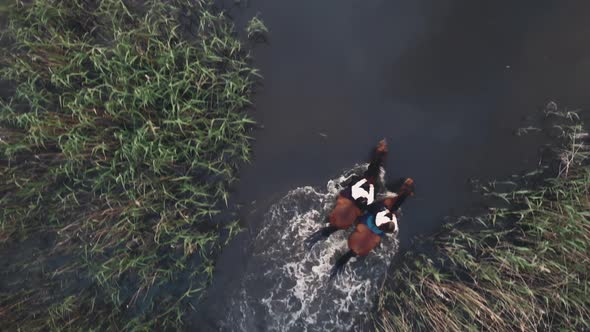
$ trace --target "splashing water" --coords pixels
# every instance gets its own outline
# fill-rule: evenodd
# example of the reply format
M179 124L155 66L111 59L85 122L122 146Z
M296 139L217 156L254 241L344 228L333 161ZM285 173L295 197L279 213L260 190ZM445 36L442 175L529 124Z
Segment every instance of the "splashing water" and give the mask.
M264 218L262 228L253 242L250 259L238 293L232 300L232 305L222 326L226 329L247 331L262 330L267 331L350 330L357 319L367 317L379 286L379 280L384 276L390 262L398 248L398 240L391 236L385 236L377 249L366 257L352 258L341 275L329 282L329 272L338 257L348 251L347 240L351 230L336 232L325 241L317 243L310 251L302 243L311 234L325 225L327 215L334 205L337 195L345 181L354 174L360 174L366 169L366 165L358 165L338 178L328 182L325 192L308 186L292 190L269 209Z

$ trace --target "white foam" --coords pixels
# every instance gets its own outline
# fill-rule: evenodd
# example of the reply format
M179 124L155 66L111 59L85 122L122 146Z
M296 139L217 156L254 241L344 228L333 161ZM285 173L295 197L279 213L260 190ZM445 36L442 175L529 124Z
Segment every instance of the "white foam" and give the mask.
M292 190L269 209L251 250L252 257L244 275L241 289L232 301L233 305L222 325L227 329L249 331L255 330L282 331L350 330L356 319L366 314L372 307L378 286L398 248L398 240L387 235L378 248L367 256L360 258L352 258L340 276L331 282L328 281L330 270L338 257L347 251L347 238L351 231L338 231L323 242L319 243L310 251L306 249L303 242L311 234L325 225L325 218L334 205L336 196L348 178L365 170L367 165L359 165L328 182L324 191L307 186Z

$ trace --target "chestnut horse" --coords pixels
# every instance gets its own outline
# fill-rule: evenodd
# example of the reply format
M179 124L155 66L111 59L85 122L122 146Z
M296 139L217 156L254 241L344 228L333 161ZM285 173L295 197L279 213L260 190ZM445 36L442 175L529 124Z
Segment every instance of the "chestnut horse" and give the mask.
M328 217L329 225L314 233L304 241L309 249L320 240L328 238L333 233L338 230L346 229L352 226L357 218L362 215L368 206L374 202L375 198L375 184L379 177L387 152L387 145L385 140L381 140L376 147L373 152L369 166L362 177L356 176L351 179L346 187L338 194L336 205Z
M396 216L402 203L404 202L406 198L414 195L414 181L410 178L406 178L403 182L397 194L386 198L381 201L375 203L368 207L368 212L357 220L354 232L349 236L348 241L349 251L338 259L331 272L330 279L337 275L343 268L350 258L357 256L364 256L370 253L380 242L382 237L387 233L394 233L398 232L397 218Z

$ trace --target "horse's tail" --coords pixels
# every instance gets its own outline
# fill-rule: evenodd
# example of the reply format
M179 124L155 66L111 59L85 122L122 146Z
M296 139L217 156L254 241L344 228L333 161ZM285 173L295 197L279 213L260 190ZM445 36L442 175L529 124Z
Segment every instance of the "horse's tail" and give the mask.
M327 239L331 234L338 230L338 228L334 226L330 225L329 225L317 231L312 234L307 238L306 238L304 242L307 248L310 249L318 242L321 240Z
M346 263L353 257L357 255L351 250L347 252L337 260L335 264L332 268L330 272L330 277L329 279L330 281L340 273L343 269Z

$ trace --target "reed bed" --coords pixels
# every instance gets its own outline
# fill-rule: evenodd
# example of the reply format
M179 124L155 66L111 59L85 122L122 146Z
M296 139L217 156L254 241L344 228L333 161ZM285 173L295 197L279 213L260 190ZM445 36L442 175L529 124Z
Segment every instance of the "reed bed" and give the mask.
M583 141L588 138L572 112L556 114L578 123L553 126L559 130L565 144L555 151L559 166L552 170L558 176L533 189L520 188L510 193L492 193L509 204L508 208L492 208L488 215L475 218L463 218L446 226L437 234L397 260L382 290L378 306L377 328L386 331L550 331L584 331L590 329L590 168L587 164L588 150Z
M9 97L1 101L0 118L0 251L13 256L0 275L0 330L162 330L179 328L192 308L191 303L202 294L212 277L215 256L221 246L239 231L239 222L217 217L231 207L228 192L240 164L249 160L250 130L253 122L246 113L258 74L250 64L248 51L237 38L231 21L208 0L135 1L129 0L37 0L16 2L11 9L8 27L4 32L11 46L2 52L2 78L15 86Z

